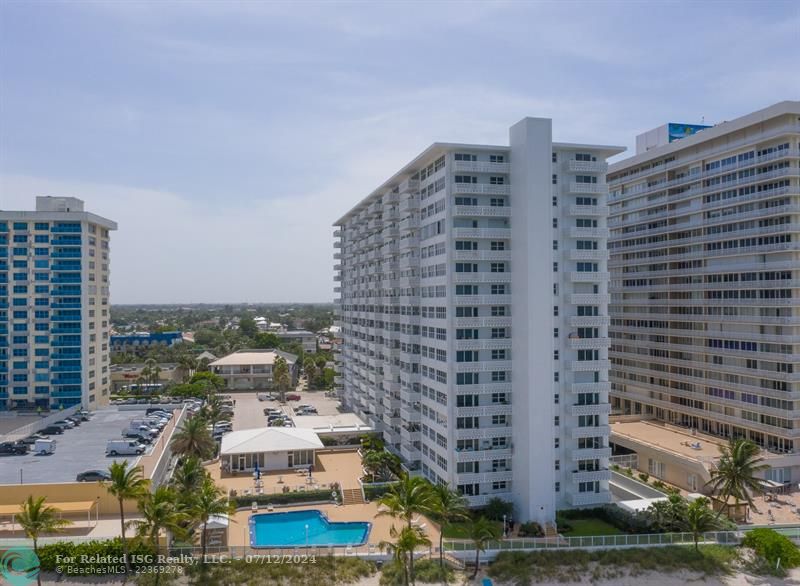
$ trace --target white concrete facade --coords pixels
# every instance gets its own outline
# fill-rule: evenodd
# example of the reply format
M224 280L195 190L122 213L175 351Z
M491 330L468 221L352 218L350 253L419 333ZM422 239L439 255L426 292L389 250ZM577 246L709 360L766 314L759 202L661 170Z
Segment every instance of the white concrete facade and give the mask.
M800 481L800 204L800 102L782 102L614 164L609 170L612 292L611 319L612 403L622 413L642 414L723 437L748 437L767 450L790 455L769 474L779 482Z
M69 197L36 197L36 211L0 211L0 409L51 408L80 404L91 410L108 404L110 384L109 334L110 330L110 232L118 227L115 222L85 211L83 200Z
M623 151L618 147L553 143L550 119L525 118L510 129L510 146L435 143L335 223L338 309L343 341L336 378L344 403L378 431L411 471L458 488L475 507L495 497L514 502L516 520L552 521L557 509L608 502L608 345L605 158Z

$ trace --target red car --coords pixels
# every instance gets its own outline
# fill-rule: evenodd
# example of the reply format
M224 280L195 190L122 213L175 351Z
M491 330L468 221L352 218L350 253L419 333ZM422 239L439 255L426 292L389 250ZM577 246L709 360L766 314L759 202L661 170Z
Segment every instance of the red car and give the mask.
M298 394L287 394L285 397L287 401L299 401L302 397Z

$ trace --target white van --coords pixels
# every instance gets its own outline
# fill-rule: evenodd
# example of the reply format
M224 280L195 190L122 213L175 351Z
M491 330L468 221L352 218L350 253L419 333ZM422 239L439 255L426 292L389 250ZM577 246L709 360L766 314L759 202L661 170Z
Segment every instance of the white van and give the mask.
M145 447L135 440L123 439L118 440L112 440L108 441L106 449L106 455L110 456L123 455L139 455L145 452Z
M32 452L37 455L47 455L55 453L56 449L56 441L51 439L37 439L34 444Z

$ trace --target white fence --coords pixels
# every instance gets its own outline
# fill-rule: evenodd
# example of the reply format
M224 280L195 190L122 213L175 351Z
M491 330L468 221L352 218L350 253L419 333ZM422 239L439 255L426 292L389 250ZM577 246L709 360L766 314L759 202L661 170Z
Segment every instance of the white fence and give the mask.
M490 543L482 554L482 559L492 559L502 551L532 551L536 550L605 549L636 548L694 544L694 537L692 533L664 533L662 534L631 534L573 537L531 538L512 538ZM737 545L741 540L744 532L736 531L703 532L698 542L704 544ZM444 550L460 558L474 559L475 551L474 545L471 541L445 539L443 543Z
M7 442L20 440L54 423L72 415L81 409L81 405L75 405L68 408L52 412L48 415L20 427L0 437L0 442Z

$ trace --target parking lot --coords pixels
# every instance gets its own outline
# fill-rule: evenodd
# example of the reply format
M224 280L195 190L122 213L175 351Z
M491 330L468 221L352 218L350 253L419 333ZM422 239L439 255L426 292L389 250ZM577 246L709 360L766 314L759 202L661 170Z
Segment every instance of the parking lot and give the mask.
M263 412L265 408L277 409L290 417L294 417L294 407L299 404L313 405L317 410L319 415L336 415L340 413L338 409L339 402L337 398L326 397L324 391L304 392L299 393L302 398L298 401L289 401L283 406L276 400L266 401L259 401L257 395L265 393L261 391L260 393L253 392L249 393L229 393L236 402L234 409L233 427L234 431L257 428L264 428L267 424L267 419Z
M138 456L119 456L112 458L106 456L105 451L108 439L121 439L122 428L126 428L132 419L144 416L145 410L120 411L115 407L94 411L91 419L74 428L65 430L62 435L47 436L56 440L56 450L54 454L42 456L32 454L0 457L0 484L74 482L77 474L84 471L95 469L106 470L113 460L134 462ZM148 453L153 447L148 447Z

